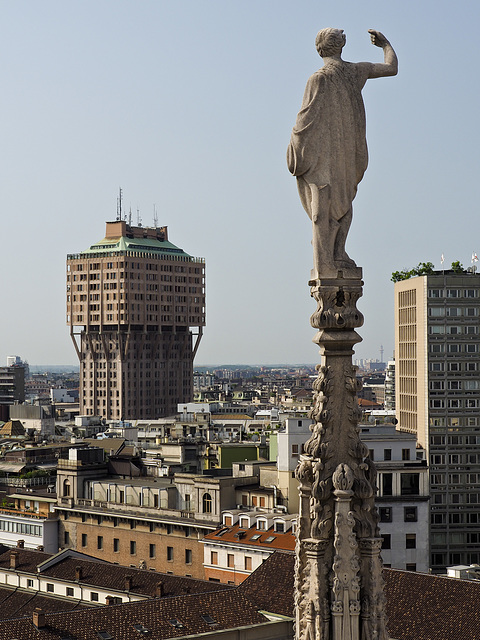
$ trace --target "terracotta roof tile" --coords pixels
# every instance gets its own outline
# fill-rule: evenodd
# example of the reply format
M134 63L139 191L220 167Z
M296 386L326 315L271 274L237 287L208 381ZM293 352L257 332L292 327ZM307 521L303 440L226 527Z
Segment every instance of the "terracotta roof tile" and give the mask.
M204 538L205 541L223 543L234 543L239 546L243 546L256 547L265 549L293 551L295 549L296 537L291 531L284 533L275 532L272 526L267 530L259 530L254 527L246 528L239 525L235 525L230 527L224 526L220 527L214 532L207 534ZM258 513L258 516L270 514ZM258 536L260 537L254 540L251 539ZM271 542L265 542L268 538ZM281 517L281 515L275 514L276 516ZM222 535L217 535L222 531ZM241 535L243 531L246 535Z
M0 625L0 640L9 640L13 637L19 640L28 640L70 638L78 640L98 640L97 632L105 630L116 640L139 640L140 634L132 625L139 624L150 631L149 636L160 640L197 634L255 624L266 623L267 619L257 611L255 605L235 590L144 601L127 604L107 606L70 613L46 614L46 627L38 631L33 625L30 619L19 619ZM202 616L208 615L215 621L214 625L207 623Z

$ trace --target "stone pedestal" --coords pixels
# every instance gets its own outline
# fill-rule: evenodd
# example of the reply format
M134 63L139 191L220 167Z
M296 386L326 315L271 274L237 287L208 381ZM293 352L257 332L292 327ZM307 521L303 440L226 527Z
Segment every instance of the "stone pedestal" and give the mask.
M314 404L311 414L314 423L296 472L300 485L300 507L296 567L296 640L387 640L384 617L378 518L374 502L376 490L376 472L365 445L361 442L357 425L360 417L356 396L359 386L352 362L353 346L362 340L355 330L363 325L363 317L355 305L362 294L361 269L356 268L345 274L340 271L310 282L312 297L317 301L317 309L311 317L311 325L318 330L313 342L319 345L322 365L317 366L318 376L314 384Z

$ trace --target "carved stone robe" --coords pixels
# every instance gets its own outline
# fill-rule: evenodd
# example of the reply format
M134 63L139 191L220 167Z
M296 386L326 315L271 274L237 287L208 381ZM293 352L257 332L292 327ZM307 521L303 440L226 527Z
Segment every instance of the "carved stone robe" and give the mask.
M350 209L359 184L367 167L368 159L365 111L361 93L365 80L355 63L332 60L311 76L308 80L301 108L294 127L287 153L287 161L289 170L292 174L321 189L328 185L330 189L330 219L340 220Z

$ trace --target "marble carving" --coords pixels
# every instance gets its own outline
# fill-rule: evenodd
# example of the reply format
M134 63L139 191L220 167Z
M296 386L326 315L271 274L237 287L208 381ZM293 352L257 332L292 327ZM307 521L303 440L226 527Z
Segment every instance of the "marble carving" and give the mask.
M301 203L312 221L314 266L313 278L334 275L335 270L341 269L347 272L354 270L357 264L346 254L345 244L352 217L352 203L367 166L368 160L365 113L361 91L368 79L396 75L398 66L395 51L382 33L373 30L369 31L372 43L384 50L384 63L372 63L368 62L352 63L342 60L341 55L346 39L343 30L328 28L320 31L316 38L316 47L325 65L309 78L287 153L287 161L290 172L296 177Z
M361 442L357 425L360 417L357 401L359 385L352 362L353 346L362 340L355 330L363 325L363 317L356 305L362 294L362 271L345 252L345 243L352 216L352 202L367 165L367 150L365 136L365 115L361 91L367 79L397 74L397 58L387 39L378 31L370 30L372 43L384 49L384 63L346 63L340 57L346 39L342 30L324 29L317 34L316 44L325 66L309 79L288 152L288 168L296 176L301 202L312 221L314 266L310 293L318 304L310 322L317 331L313 341L319 345L322 359L314 385L311 436L306 443L296 471L300 494L299 523L297 537L295 587L296 617L296 640L387 640L382 574L381 541L375 504L376 471L366 446Z

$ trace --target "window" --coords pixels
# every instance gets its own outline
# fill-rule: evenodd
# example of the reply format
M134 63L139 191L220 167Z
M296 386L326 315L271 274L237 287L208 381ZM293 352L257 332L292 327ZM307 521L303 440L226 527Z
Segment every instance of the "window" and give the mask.
M245 555L244 562L244 566L245 570L251 571L252 569L252 557L246 556Z
M240 518L240 527L245 528L249 528L249 522L248 518Z
M417 512L417 507L405 507L404 510L404 521L407 522L417 522L418 517Z
M190 549L185 549L185 563L187 564L191 564L192 562L192 550Z
M174 553L173 547L167 546L167 561L173 561Z
M418 473L401 473L401 495L419 495L419 477L420 477Z
M432 343L434 344L430 344L429 349L430 347L430 352L435 353L443 353L444 351L444 344L442 343Z
M103 549L103 536L97 536L97 549L99 550Z
M262 520L258 520L257 523L257 529L260 530L266 530L266 521Z
M407 461L410 460L410 449L406 448L408 449L402 449L402 459L403 461Z
M115 553L119 552L120 547L119 543L119 539L118 538L114 538L113 541L113 550Z
M48 583L47 582L46 587L47 592L53 593L54 591L54 584L52 583Z
M86 547L87 545L87 534L82 534L81 539L81 543L82 547Z
M32 588L33 586L33 579L27 579L27 588Z
M70 495L70 484L69 480L65 479L63 483L63 496L65 497L69 497Z
M156 556L156 545L154 544L149 544L149 558L155 558Z
M445 315L445 311L443 307L431 307L429 310L429 315L432 317L442 317Z
M416 563L407 563L406 565L406 569L407 571L411 571L416 572Z
M405 538L406 544L406 549L415 549L416 547L416 534L412 533L410 534L406 534Z
M202 499L203 513L212 513L212 498L210 494L208 493L204 493Z
M131 540L130 543L130 553L131 555L135 555L136 553L136 541Z
M275 532L280 533L284 533L285 527L285 526L284 522L277 521L276 523L275 521Z
M390 461L392 458L392 450L390 449L384 449L384 456L383 456L385 461Z
M292 456L295 457L299 455L299 445L297 444L292 444L292 448L291 446L292 452Z
M90 595L90 600L94 602L98 602L99 598L99 596L97 592L91 592Z
M391 549L391 535L389 534L382 534L383 541L382 544L382 549L388 550L386 549Z
M66 595L69 597L73 597L74 595L74 588L70 587L67 587L66 590Z
M261 496L260 499L260 507L265 507L266 505L265 497Z
M374 451L373 449L369 449L369 456L372 461L375 459L374 456Z
M232 554L227 554L227 566L230 568L234 568L235 564L234 563L234 555Z
M212 565L218 565L218 552L214 551L211 551L211 555L210 562Z
M393 474L391 473L383 473L382 476L382 495L393 495Z
M224 524L227 526L232 526L232 517L230 516L224 516Z
M444 325L433 325L429 327L429 333L433 335L438 335L443 334L445 333L445 329Z
M392 522L392 508L390 507L381 507L380 506L379 511L380 522Z
M130 523L130 529L135 529L136 527L136 522L135 520L131 520Z
M67 546L69 545L69 533L70 532L66 531L64 533L64 545Z

